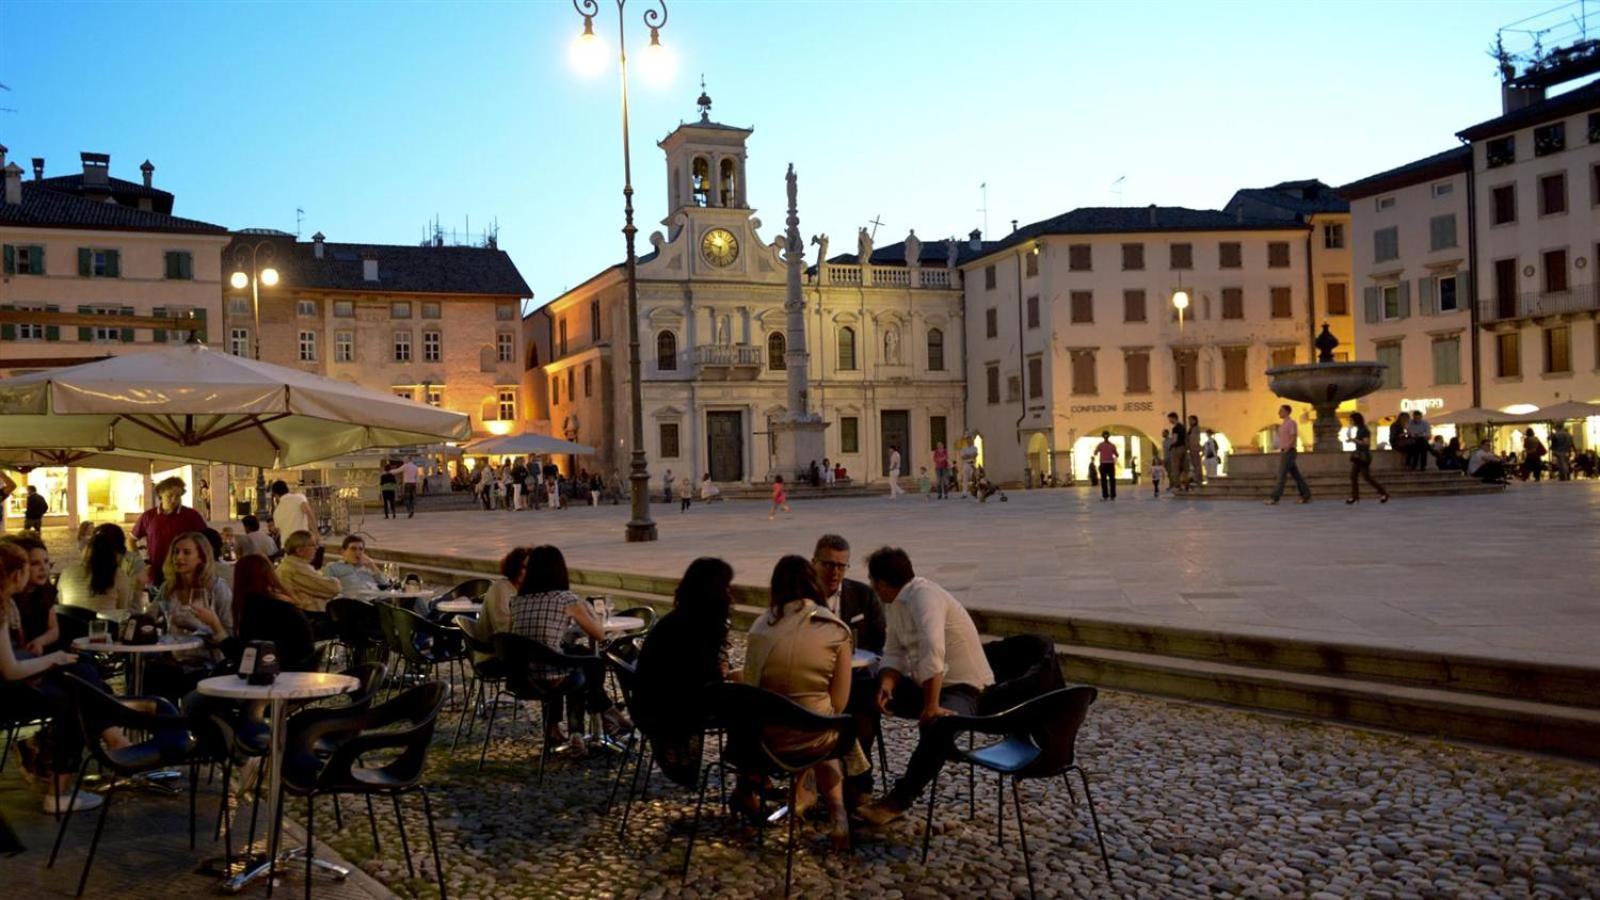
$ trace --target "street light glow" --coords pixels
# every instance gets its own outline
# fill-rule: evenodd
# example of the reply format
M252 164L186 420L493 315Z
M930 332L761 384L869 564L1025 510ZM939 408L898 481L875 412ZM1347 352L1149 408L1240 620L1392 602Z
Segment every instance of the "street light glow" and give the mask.
M640 67L647 83L657 87L662 87L671 84L676 70L676 57L671 51L660 43L658 29L651 28L650 41L641 56Z
M1189 305L1189 295L1184 290L1177 290L1172 297L1172 302L1175 308L1181 311L1186 309Z
M230 278L230 284L236 289L242 289L248 286L249 282L249 278L247 274L241 271L235 271Z
M569 50L569 62L580 75L587 77L598 75L606 65L606 49L603 42L594 32L592 18L585 15L583 32L575 38Z
M259 274L260 283L268 287L275 286L279 280L279 273L273 268L269 267L262 270Z

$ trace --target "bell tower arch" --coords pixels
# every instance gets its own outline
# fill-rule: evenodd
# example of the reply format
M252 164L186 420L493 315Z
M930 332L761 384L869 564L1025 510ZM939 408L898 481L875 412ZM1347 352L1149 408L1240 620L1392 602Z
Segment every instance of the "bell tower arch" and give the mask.
M668 219L684 208L719 208L749 210L746 188L746 143L754 129L721 124L710 119L712 102L701 79L702 92L697 100L699 120L682 124L658 144L666 155L668 180Z

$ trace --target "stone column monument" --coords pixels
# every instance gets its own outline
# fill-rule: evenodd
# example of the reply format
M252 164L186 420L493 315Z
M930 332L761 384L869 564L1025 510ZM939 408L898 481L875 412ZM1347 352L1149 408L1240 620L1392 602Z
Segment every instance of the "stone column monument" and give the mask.
M787 266L786 326L787 414L783 420L772 424L776 447L776 472L791 480L814 461L820 462L826 455L824 435L826 426L820 415L808 409L809 353L807 347L805 327L805 303L801 287L805 246L800 234L797 210L797 176L791 163L787 173L788 212L786 222L784 258Z

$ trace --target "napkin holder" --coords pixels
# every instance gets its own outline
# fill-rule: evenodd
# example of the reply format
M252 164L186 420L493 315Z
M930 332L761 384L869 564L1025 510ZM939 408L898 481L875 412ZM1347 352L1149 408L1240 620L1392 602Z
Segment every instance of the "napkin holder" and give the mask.
M271 641L249 641L243 649L237 674L251 685L263 686L273 684L280 670L275 644Z

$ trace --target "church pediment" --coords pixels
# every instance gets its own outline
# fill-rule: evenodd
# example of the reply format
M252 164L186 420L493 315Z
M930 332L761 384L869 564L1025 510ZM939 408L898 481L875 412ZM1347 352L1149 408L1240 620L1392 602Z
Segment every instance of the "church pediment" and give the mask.
M657 419L666 420L681 419L684 415L684 411L674 406L666 406L653 411L652 416Z

